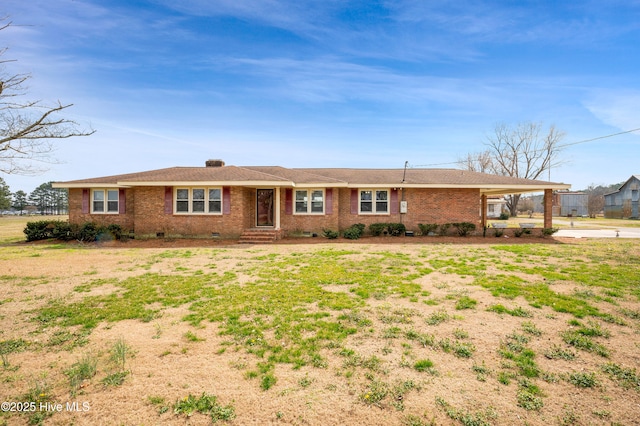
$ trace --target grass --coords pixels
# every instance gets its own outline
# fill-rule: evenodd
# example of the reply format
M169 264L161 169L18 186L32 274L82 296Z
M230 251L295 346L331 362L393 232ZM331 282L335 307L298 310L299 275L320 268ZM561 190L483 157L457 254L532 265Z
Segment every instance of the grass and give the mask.
M215 395L209 394L204 392L198 397L190 394L183 398L176 401L173 406L173 410L176 415L183 415L190 418L195 413L204 414L210 416L213 423L217 422L218 420L231 421L236 418L235 408L231 405L223 406L219 404ZM160 405L164 404L164 400L159 400Z
M494 410L490 407L484 410L472 412L472 411L456 408L440 397L436 397L436 405L444 411L448 417L459 422L461 424L465 426L489 426L493 424L493 420L497 418L497 415Z
M640 375L637 373L635 368L626 368L610 362L601 366L601 370L621 386L626 389L633 389L640 392Z
M76 362L69 368L65 371L65 375L68 377L71 390L71 395L75 396L77 393L83 381L90 379L96 375L98 360L94 355L88 353L83 355L81 359Z
M595 387L598 383L595 373L591 372L573 372L575 373L570 373L567 379L568 382L578 387L586 388Z
M52 375L68 373L65 391L89 391L83 385L95 379L107 399L113 388L132 381L154 380L130 373L133 348L122 338L106 349L113 370L90 374L91 359L77 358L80 352L92 347L93 333L102 333L128 319L127 327L140 327L158 345L177 335L175 346L160 347L156 353L162 363L177 359L186 364L206 347L213 360L228 363L231 358L243 367L232 368L243 386L255 388L261 396L276 399L284 392L293 392L310 407L326 392L311 377L329 373L335 386L331 391L366 408L389 410L389 418L421 423L505 424L490 407L440 399L435 412L397 414L420 386L441 390L452 376L470 379L465 401L470 400L474 383L506 394L500 412L515 410L521 416L541 411L549 418L571 418L547 400L559 396L560 385L574 384L576 392L614 382L612 388L639 389L638 373L624 365L634 365L613 350L612 342L622 335L633 336L640 325L638 262L639 245L616 240L615 244L555 245L434 246L414 248L342 245L294 248L276 254L271 248L224 250L182 249L151 252L119 250L118 278L107 278L101 268L92 267L93 274L78 273L73 278L76 291L37 298L28 292L47 281L59 286L66 278L33 273L26 280L13 270L8 281L13 293L2 296L2 308L28 299L30 306L17 316L34 334L5 331L0 342L0 352L15 362L14 353L28 354L69 352L78 361L66 369L59 365L47 366ZM212 415L217 402L208 392L175 398L178 391L195 383L173 384L163 394L148 401L164 413L174 409L179 416ZM5 248L0 254L9 263L21 258L36 262L82 257L92 249L57 250L37 246ZM511 330L489 348L485 338L495 324L509 324ZM28 375L23 366L19 371L0 370L0 380L24 384ZM186 313L172 323L155 321L176 308ZM607 406L606 420L615 423L621 413ZM302 424L307 421L282 410L285 419ZM221 334L206 333L206 344L198 334L210 326ZM451 371L446 359L466 367ZM576 357L587 368L576 373ZM575 411L583 420L593 414ZM434 307L425 301L437 300L441 307ZM552 365L550 372L542 371L541 365ZM297 379L282 377L295 372ZM184 327L175 335L176 323Z
M428 359L421 359L423 360L419 360L414 363L414 368L416 371L423 372L428 372L432 370L433 364L434 366L433 361L432 361Z

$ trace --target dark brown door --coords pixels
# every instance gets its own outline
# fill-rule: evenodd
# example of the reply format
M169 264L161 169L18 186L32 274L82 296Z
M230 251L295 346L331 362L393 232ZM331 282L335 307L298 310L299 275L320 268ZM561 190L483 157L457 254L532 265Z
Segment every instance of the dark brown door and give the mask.
M257 189L257 226L274 226L274 189Z

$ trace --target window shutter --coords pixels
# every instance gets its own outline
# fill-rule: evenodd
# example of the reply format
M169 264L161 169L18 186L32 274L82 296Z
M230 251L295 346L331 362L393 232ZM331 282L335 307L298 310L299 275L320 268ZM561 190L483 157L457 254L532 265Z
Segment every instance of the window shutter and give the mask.
M326 188L325 193L325 200L326 198L325 205L325 214L327 215L331 215L333 214L332 210L333 204L333 192L332 188Z
M356 189L352 189L351 191L350 202L351 214L353 214L357 215L358 213L358 190Z
M126 212L126 202L125 189L119 189L119 214L125 214Z
M173 212L173 187L167 186L166 188L165 186L164 203L164 213L167 214L172 214Z
M398 194L398 190L394 188L395 189L391 189L390 198L390 213L393 214L398 214L399 212Z
M293 214L293 190L289 188L285 188L285 214L289 215Z
M88 214L90 210L89 209L90 202L89 197L89 193L90 193L89 189L83 189L82 192L82 213L84 214Z
M223 214L227 215L231 213L231 194L230 187L226 186L227 187L223 187L222 195L223 201L222 199L223 209Z

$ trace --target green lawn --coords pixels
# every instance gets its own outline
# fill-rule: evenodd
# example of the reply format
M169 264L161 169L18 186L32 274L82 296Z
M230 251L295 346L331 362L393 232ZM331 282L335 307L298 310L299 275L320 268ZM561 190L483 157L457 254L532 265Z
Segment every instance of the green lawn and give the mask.
M108 249L98 245L16 244L16 219L0 235L5 244L0 249L2 293L0 318L0 381L9 384L0 391L3 400L63 401L77 395L106 410L74 415L58 413L0 413L0 423L55 421L116 423L132 406L117 403L123 392L136 392L133 401L142 423L184 424L188 416L209 416L214 422L322 424L338 410L342 417L336 422L382 424L632 424L638 416L633 404L640 402L640 375L636 370L640 324L640 241L581 241L575 244L466 245L462 244L392 245L344 244L202 247L167 249L128 248L126 243ZM270 410L257 410L255 399L268 398ZM212 386L206 377L223 373L227 379ZM109 336L120 328L128 331L115 341ZM188 375L190 365L198 365L199 374ZM226 371L205 372L222 365Z

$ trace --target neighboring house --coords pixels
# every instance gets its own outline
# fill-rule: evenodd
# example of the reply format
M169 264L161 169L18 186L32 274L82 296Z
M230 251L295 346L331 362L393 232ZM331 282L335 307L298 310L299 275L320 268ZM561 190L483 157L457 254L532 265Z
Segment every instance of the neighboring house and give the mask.
M604 212L605 218L632 218L636 219L640 218L639 213L640 187L640 175L632 175L617 191L604 195L605 201Z
M252 229L269 230L276 237L288 234L308 232L321 233L323 229L343 230L356 223L402 222L410 230L418 230L418 223L472 222L481 228L487 221L487 197L511 193L544 192L546 196L545 227L551 227L551 191L568 189L570 185L449 169L405 169L287 168L276 166L226 166L222 160L209 160L206 167L177 167L127 174L54 183L54 187L69 188L69 221L78 224L90 221L102 224L118 224L140 236L206 236L237 237Z
M588 202L589 198L588 194L581 192L561 191L554 193L553 208L553 216L575 217L588 216Z
M486 217L490 219L494 219L499 218L503 211L507 211L506 202L503 197L487 197L487 206Z

